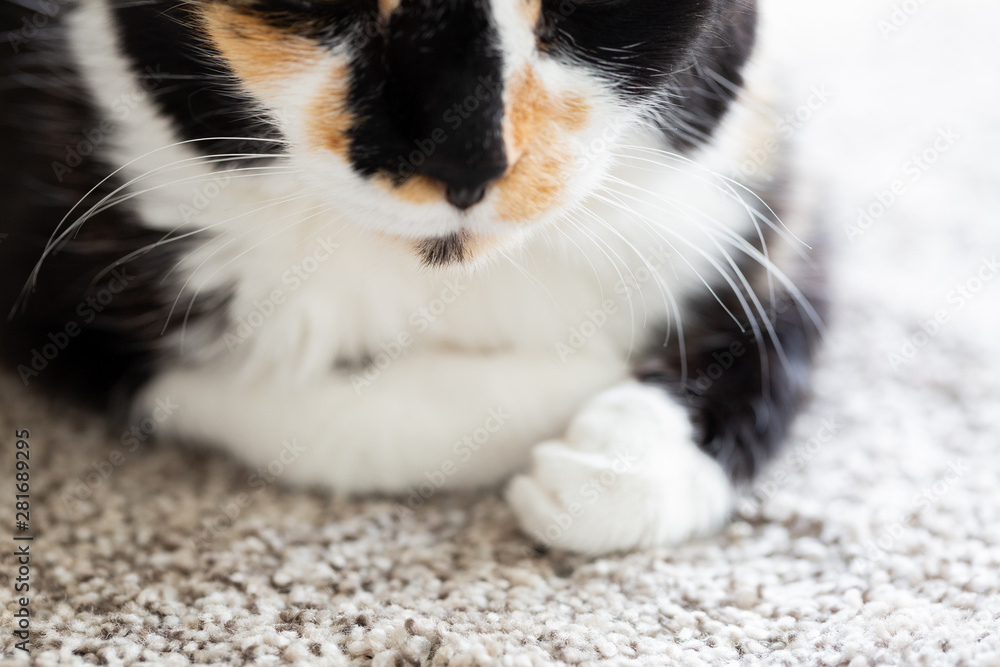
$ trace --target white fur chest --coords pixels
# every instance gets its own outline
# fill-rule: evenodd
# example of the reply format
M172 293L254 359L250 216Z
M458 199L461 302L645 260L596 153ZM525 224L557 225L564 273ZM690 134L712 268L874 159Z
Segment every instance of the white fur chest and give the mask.
M198 225L215 231L215 236L185 258L178 272L183 286L173 317L179 317L193 295L215 289L231 292L227 324L220 339L217 331L185 331L184 351L198 357L212 356L217 363L236 363L250 373L256 370L300 377L327 370L338 361L358 362L384 355L395 356L429 348L474 352L511 349L569 355L585 344L590 352L621 356L642 345L666 316L670 303L664 278L678 261L665 241L657 246L641 228L611 232L567 224L538 234L524 245L475 270L425 268L407 245L371 234L340 218L309 200L262 208L255 203L267 197L254 178L242 183L230 182L224 195L198 213Z

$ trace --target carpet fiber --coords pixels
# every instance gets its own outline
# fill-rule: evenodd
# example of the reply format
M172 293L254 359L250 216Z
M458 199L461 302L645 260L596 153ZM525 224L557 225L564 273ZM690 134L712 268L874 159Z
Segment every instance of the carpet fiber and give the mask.
M393 500L342 501L270 486L248 489L248 471L221 456L164 443L130 448L91 417L26 393L15 377L0 380L3 507L12 505L13 430L29 428L32 455L31 642L35 664L345 664L522 665L638 662L644 664L1000 665L1000 279L994 253L1000 251L1000 124L997 120L1000 6L971 0L813 3L773 0L792 73L793 130L805 153L804 165L825 188L821 208L829 220L834 260L834 313L812 405L797 425L789 453L762 478L722 535L683 546L592 560L534 552L495 493L433 498L412 515L402 516ZM6 557L0 574L4 655L25 658L13 645L12 558ZM825 87L824 101L809 100L816 87Z

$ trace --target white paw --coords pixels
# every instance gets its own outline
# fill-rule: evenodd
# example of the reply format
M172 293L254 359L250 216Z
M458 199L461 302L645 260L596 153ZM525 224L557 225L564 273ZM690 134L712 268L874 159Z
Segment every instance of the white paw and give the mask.
M541 544L591 555L651 546L674 544L689 538L714 532L724 523L730 511L733 497L731 484L720 466L698 448L692 437L692 428L686 412L661 390L631 382L602 393L585 406L573 420L563 440L542 443L533 450L533 467L529 474L517 476L507 490L507 500L518 517L523 530Z

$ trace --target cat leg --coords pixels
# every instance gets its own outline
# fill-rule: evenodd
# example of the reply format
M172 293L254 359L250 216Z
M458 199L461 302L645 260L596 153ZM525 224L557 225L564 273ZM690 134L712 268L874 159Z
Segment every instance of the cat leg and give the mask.
M545 441L534 449L531 473L514 478L506 495L525 532L540 544L594 555L639 547L670 544L717 529L724 521L731 507L732 487L722 468L697 446L688 412L657 387L630 382L603 392L582 408L561 440Z
M531 471L512 480L506 495L525 532L540 544L595 555L614 551L671 544L713 532L723 525L732 508L737 484L748 479L776 453L805 394L816 331L804 308L785 300L768 314L775 335L764 334L759 342L707 301L691 309L693 320L685 351L687 375L682 374L678 346L654 350L635 367L635 379L603 392L583 407L561 439L541 443L534 451Z
M285 384L269 378L249 379L235 370L206 367L172 370L154 379L139 397L139 407L148 412L167 399L178 406L157 434L217 444L257 468L280 460L281 482L332 488L339 492L406 492L423 484L458 489L498 483L526 464L531 445L562 432L574 412L591 396L627 376L627 368L618 360L578 355L565 364L550 354L522 355L507 353L484 355L424 352L397 359L366 385L348 372L333 372L300 384Z

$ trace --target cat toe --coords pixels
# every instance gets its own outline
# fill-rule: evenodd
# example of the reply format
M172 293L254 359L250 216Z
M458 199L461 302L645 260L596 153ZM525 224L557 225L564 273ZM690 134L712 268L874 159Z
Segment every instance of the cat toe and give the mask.
M535 447L531 471L512 480L506 497L524 532L541 545L592 555L637 548L672 544L717 530L724 523L732 503L732 487L722 468L695 445L685 411L657 389L631 384L613 389L591 402L574 420L564 441L549 441Z

